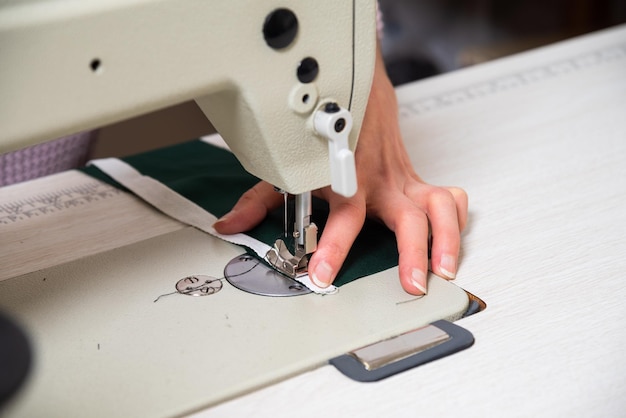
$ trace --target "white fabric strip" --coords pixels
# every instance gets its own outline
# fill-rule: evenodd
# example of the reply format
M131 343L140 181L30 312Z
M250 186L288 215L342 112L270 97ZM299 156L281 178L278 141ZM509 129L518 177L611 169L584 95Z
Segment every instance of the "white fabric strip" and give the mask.
M89 161L89 164L95 166L139 197L165 214L177 220L225 241L252 249L262 260L270 248L270 246L245 234L224 235L217 232L212 226L218 219L212 214L153 178L142 174L130 165L116 158L108 158ZM296 279L314 292L320 294L331 294L337 291L337 287L320 288L313 283L308 275L304 275Z

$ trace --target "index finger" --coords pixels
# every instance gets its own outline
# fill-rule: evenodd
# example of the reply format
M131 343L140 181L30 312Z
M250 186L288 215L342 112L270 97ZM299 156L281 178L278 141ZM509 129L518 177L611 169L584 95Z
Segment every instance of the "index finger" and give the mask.
M309 263L309 271L312 281L320 287L327 287L333 282L364 223L366 214L365 201L358 195L349 199L333 194L328 199L330 210L327 222L319 242L317 251L313 254Z

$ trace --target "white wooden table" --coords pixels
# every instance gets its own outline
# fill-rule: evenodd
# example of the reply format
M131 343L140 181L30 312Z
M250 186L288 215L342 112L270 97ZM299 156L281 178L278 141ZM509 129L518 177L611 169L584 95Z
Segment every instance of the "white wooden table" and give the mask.
M471 349L375 384L352 383L329 365L221 405L199 414L206 417L223 416L477 416L626 416L626 129L626 26L617 28L409 85L397 90L402 113L401 122L408 148L418 172L430 183L463 186L470 195L470 223L463 237L463 248L457 284L487 301L487 310L457 322L473 332L477 342Z
M348 380L331 366L325 366L198 413L202 417L233 416L547 416L624 416L626 403L626 355L621 351L626 344L626 273L626 211L622 206L626 200L626 27L621 27L409 85L398 90L402 127L407 146L419 174L430 183L465 187L470 197L470 220L465 233L457 284L482 298L489 305L485 311L457 322L475 335L476 343L473 348L377 383L362 384ZM154 225L140 239L181 228L177 223L153 213L147 221ZM79 245L65 261L109 248L115 242L112 234L98 248L86 249ZM47 267L48 246L42 244L35 253L39 268ZM37 242L37 224L23 240ZM62 181L62 176L48 178L46 182ZM119 203L115 196L103 200ZM132 228L132 222L117 227ZM20 271L4 272L11 277Z

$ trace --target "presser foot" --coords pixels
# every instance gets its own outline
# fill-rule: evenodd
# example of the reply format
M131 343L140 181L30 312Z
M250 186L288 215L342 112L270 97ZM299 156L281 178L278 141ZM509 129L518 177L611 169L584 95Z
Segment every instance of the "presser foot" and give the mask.
M294 249L294 253L292 254L285 243L282 239L277 239L271 249L266 253L265 258L269 265L279 272L291 278L295 278L306 274L308 265L308 255L317 250L317 241L318 229L315 223L311 222L312 208L312 201L311 192L306 192L295 196L295 221L292 235L295 242ZM287 227L289 223L288 218L287 194L282 192L285 196L285 214L284 212L285 237L288 236Z
M273 247L266 253L265 258L268 263L276 270L289 277L294 278L307 273L308 261L305 248L297 245L295 254L291 254L283 240L279 239L275 241L275 242Z

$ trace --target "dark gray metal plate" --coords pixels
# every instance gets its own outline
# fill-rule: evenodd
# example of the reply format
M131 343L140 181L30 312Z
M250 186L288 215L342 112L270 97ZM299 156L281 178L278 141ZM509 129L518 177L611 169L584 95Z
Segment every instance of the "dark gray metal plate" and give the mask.
M275 270L267 266L257 259L249 255L245 254L232 259L227 265L224 270L224 276L227 281L235 287L241 290L258 295L279 297L294 296L302 295L312 293L307 287L300 283L279 273Z

